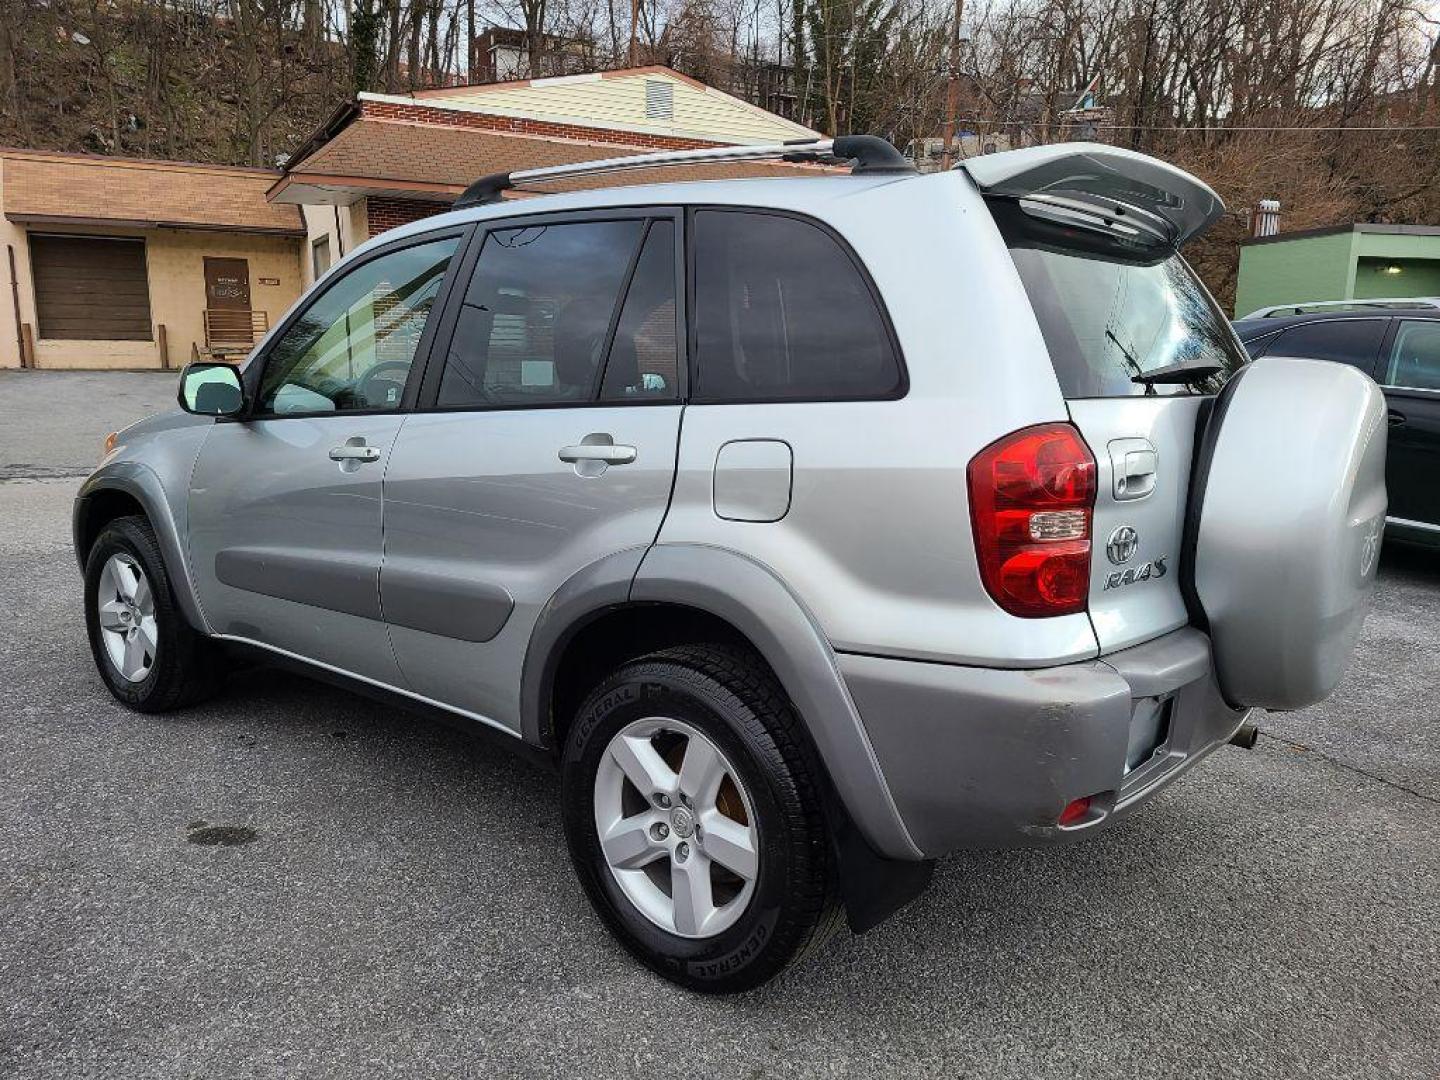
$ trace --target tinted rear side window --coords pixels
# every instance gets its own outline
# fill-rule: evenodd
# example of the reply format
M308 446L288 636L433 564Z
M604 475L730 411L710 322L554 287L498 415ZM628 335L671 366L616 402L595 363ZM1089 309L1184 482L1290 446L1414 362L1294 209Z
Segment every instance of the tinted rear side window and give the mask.
M1385 319L1359 319L1355 320L1322 320L1289 329L1272 339L1262 355L1300 357L1333 361L1355 366L1368 373L1372 373L1387 324Z
M718 402L889 398L904 392L903 374L882 314L863 276L847 252L824 230L798 219L757 213L707 210L695 214L696 402Z

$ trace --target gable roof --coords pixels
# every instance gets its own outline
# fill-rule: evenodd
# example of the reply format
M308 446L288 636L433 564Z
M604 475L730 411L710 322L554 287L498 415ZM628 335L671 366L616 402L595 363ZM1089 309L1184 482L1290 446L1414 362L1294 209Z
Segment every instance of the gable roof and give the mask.
M294 207L267 202L266 192L280 175L271 170L51 152L0 150L0 180L5 216L13 221L43 224L94 224L222 230L300 236L306 234L299 211Z
M362 101L422 104L436 108L525 118L594 129L632 132L726 144L758 144L819 137L817 132L665 67L657 65L597 73L416 91L406 95L361 94ZM657 87L666 88L660 93L669 99L669 117L647 108L647 95L655 96Z

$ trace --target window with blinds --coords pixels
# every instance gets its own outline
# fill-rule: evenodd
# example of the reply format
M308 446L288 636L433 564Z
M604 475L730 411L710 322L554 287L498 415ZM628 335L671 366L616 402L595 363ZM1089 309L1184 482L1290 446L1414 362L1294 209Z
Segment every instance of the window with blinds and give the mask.
M151 341L152 332L144 239L33 235L29 239L40 338L45 339L120 340Z

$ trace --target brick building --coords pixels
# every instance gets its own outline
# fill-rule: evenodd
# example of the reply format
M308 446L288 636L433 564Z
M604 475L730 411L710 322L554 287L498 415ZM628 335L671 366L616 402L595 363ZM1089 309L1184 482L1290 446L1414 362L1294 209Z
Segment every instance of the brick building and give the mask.
M663 150L780 142L818 136L810 129L665 68L654 66L601 73L427 90L405 95L362 94L339 109L291 158L267 196L275 204L299 204L306 222L309 251L304 272L307 286L333 262L370 237L401 224L444 211L472 180L484 174ZM802 167L779 164L730 165L686 169L683 176L694 179L791 173ZM664 169L546 184L545 192L616 183L647 183L668 178ZM506 196L523 198L536 192L514 191Z
M236 355L288 309L303 290L301 259L307 229L298 208L265 201L265 193L280 177L268 170L19 150L0 150L0 270L7 286L0 308L0 367L77 368L157 368L181 366L219 334Z
M363 94L342 107L292 155L283 171L0 149L0 268L10 287L0 306L0 367L133 368L177 367L201 352L238 358L329 265L374 234L445 210L473 179L488 173L614 157L654 150L778 142L816 136L816 132L661 66L619 71L447 88L402 95ZM683 170L684 179L784 174L813 165L733 164ZM675 171L660 169L546 185L546 190L663 180ZM524 198L536 192L512 191L506 197Z

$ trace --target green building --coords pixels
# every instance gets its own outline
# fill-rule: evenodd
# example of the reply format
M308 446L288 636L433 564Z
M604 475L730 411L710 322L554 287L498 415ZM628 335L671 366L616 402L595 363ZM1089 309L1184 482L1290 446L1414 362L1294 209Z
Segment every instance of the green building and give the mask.
M1440 226L1356 224L1256 237L1242 242L1236 292L1235 316L1242 317L1262 307L1309 301L1440 296Z

